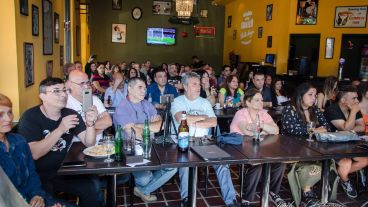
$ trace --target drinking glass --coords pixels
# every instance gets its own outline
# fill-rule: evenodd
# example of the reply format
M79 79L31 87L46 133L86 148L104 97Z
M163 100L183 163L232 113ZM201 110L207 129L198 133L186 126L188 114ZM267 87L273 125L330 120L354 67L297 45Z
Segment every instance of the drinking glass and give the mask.
M113 152L114 147L115 143L114 144L113 136L111 135L108 135L104 136L104 147L106 151L107 156L108 156L104 161L104 162L109 163L113 162L115 160L110 157Z
M315 122L311 121L312 122L308 122L307 125L307 131L309 135L309 138L306 140L309 142L313 142L314 140L313 141L312 137L314 133L315 126Z

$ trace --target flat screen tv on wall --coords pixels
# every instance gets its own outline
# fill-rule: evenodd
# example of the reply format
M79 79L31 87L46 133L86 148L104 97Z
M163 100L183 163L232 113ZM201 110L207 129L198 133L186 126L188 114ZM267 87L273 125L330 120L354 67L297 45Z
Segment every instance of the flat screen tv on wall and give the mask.
M152 45L175 45L176 43L176 29L174 28L147 28L147 44Z

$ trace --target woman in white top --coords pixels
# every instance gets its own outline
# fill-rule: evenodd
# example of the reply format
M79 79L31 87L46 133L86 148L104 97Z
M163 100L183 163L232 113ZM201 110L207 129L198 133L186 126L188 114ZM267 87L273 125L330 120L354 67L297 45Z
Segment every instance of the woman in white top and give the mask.
M275 96L277 100L277 105L284 105L282 104L289 101L289 99L286 94L284 90L282 88L282 81L281 79L276 77L274 81L273 87Z

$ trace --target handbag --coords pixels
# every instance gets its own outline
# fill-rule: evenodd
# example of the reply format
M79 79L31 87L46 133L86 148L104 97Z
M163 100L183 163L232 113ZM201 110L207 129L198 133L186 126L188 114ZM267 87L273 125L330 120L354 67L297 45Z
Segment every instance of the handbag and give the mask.
M361 139L359 137L355 132L351 131L340 131L338 132L329 132L317 133L315 134L316 138L317 141L322 142L340 142L357 141Z
M221 144L226 144L237 145L241 145L243 142L244 136L238 133L234 132L232 133L225 133L219 136L217 136L217 142Z

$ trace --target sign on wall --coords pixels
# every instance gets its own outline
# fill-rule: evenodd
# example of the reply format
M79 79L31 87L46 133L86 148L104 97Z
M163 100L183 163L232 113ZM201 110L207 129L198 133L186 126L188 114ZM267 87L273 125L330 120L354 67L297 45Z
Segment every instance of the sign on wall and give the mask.
M252 11L247 11L243 13L243 20L241 23L241 29L240 36L241 44L244 45L248 45L252 42L252 38L254 33L254 28L253 30L254 24L253 15Z
M367 6L353 6L347 7L349 6L345 6L343 7L336 7L335 13L334 26L334 27L341 28L364 28L366 27L367 13Z
M198 26L194 26L194 30L196 38L197 37L215 37L215 27L208 27Z

